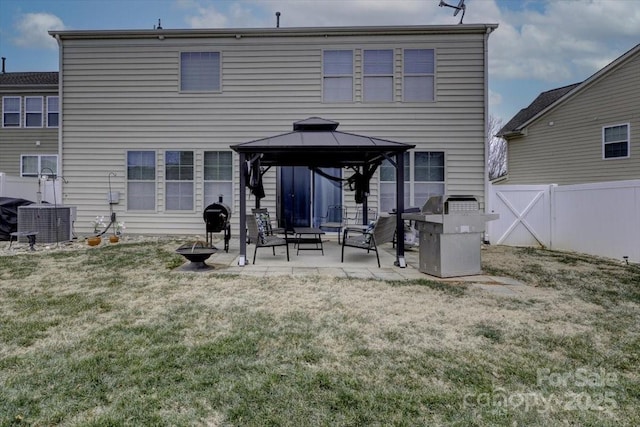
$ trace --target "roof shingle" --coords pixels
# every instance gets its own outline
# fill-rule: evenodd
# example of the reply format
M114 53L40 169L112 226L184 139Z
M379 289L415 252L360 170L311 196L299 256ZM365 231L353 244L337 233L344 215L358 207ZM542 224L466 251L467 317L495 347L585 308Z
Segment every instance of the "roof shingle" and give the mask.
M10 73L0 73L0 86L22 86L45 85L58 85L58 72L12 72Z
M497 134L497 136L503 136L513 132L516 132L520 126L532 118L559 99L576 87L582 83L574 83L574 84L550 90L542 93L527 107L519 111L507 124L503 126Z

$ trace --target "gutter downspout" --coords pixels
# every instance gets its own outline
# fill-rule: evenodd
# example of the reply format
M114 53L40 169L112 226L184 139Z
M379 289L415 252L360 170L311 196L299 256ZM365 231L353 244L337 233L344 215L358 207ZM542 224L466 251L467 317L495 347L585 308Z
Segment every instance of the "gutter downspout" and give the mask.
M58 87L59 109L58 140L58 176L64 176L63 165L63 88L63 76L62 72L63 68L63 46L59 33L54 36L58 44L59 48L59 63L58 80L59 78ZM60 181L61 188L61 204L64 204L65 193L64 192L64 179Z
M484 213L487 214L491 211L489 204L490 200L490 186L488 166L489 154L488 128L489 114L489 84L488 67L488 42L489 36L494 30L488 26L484 36L484 136L484 188ZM482 237L484 242L489 241L489 234L488 230L485 230Z

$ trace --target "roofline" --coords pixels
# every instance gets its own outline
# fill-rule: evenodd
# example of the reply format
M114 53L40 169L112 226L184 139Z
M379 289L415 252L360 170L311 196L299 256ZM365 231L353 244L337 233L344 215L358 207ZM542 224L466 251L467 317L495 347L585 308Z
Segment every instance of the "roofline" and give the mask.
M578 93L581 92L599 80L604 76L623 63L628 59L637 53L640 53L640 43L607 65L579 84L574 88L529 119L514 130L522 132L523 129L555 107L564 102Z
M138 38L156 38L161 35L165 37L178 38L219 38L243 36L252 37L270 37L285 36L289 37L318 36L374 35L429 34L482 34L493 31L499 26L495 24L424 25L420 26L366 26L344 27L296 27L262 28L233 28L211 29L162 29L140 30L51 30L47 32L52 36L61 39L107 39Z

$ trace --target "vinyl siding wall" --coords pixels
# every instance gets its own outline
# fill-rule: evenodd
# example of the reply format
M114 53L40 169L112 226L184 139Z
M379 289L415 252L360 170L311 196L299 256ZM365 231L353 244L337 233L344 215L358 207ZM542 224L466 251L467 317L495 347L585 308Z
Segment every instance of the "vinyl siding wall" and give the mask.
M142 233L203 234L203 152L207 150L227 150L231 145L292 131L292 123L314 115L340 122L338 130L373 136L416 145L418 151L444 151L446 155L446 193L478 194L484 200L484 157L485 95L484 33L475 34L302 37L256 37L201 39L143 39L64 40L61 78L63 82L63 169L67 183L64 187L65 204L78 206L77 231L88 232L90 221L98 215L108 215L108 175L112 171L111 190L121 192L120 203L112 206L118 217L127 223L127 232ZM195 209L190 212L166 212L164 208L164 150L195 150ZM153 212L126 211L126 150L157 150L157 210ZM436 52L436 102L402 103L402 48L433 48ZM362 103L361 61L363 49L395 48L395 103ZM179 92L179 53L185 51L221 51L222 93L188 94ZM326 49L354 49L354 103L322 103L322 52ZM276 167L265 175L266 197L261 204L275 213ZM232 220L233 234L237 235L238 193L238 157L234 155L235 196L232 205L234 213ZM371 182L370 207L378 204L378 177ZM354 211L353 192L344 192L345 202ZM253 196L246 205L254 206Z
M541 184L546 183L569 184L636 179L640 178L640 55L636 55L576 95L546 114L528 127L526 136L511 140L508 144L508 180L505 184ZM603 159L602 144L602 128L609 125L630 124L630 158Z
M2 90L0 87L0 111L2 108L2 97L9 96L13 97L17 96L21 97L21 128L11 127L3 128L1 124L2 120L0 116L0 172L4 172L8 175L20 176L21 155L58 155L58 128L50 128L46 127L46 97L51 96L58 96L57 86L56 88L21 90ZM24 127L24 96L42 96L44 105L44 127ZM40 141L40 145L36 145L36 141Z

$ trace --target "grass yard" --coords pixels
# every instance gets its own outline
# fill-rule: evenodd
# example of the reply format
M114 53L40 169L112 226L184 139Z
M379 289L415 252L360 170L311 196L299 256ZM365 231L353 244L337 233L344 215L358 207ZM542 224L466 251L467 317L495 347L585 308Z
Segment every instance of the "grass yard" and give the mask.
M640 267L587 256L534 249L491 247L483 251L483 266L489 274L514 277L528 284L522 296L502 296L466 285L428 281L387 282L323 277L252 277L174 272L184 259L174 253L177 241L163 240L145 243L111 245L97 248L0 256L0 426L28 425L107 426L125 425L282 426L562 425L623 426L640 425Z

